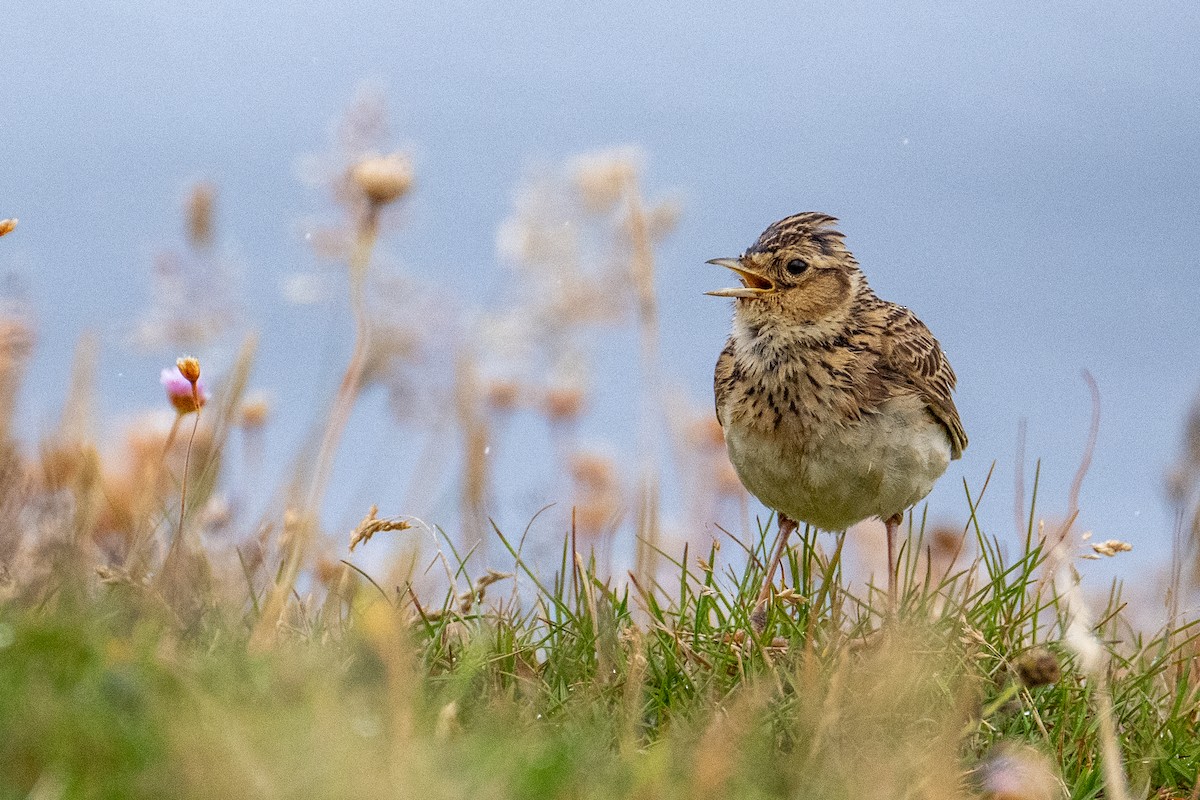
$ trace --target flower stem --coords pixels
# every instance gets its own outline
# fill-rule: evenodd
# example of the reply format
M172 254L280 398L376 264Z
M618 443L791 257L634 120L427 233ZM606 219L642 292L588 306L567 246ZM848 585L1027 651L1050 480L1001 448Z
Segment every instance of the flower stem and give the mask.
M632 247L631 269L633 282L637 292L638 329L640 356L641 400L638 411L638 443L641 460L638 492L637 525L638 544L635 556L635 570L644 585L652 585L660 542L659 497L659 423L661 419L661 370L658 305L654 282L655 263L649 225L637 184L630 178L625 187L628 209L627 228Z
M304 505L305 511L316 514L323 503L338 446L359 392L370 344L371 328L365 306L365 281L374 244L378 234L378 209L373 204L368 210L359 228L350 262L350 305L355 327L355 337L352 353L341 381L315 461L315 467Z
M300 509L300 518L284 555L284 563L278 579L269 596L251 639L251 647L261 648L271 643L305 556L308 544L314 538L319 527L320 510L327 490L334 459L344 430L360 390L370 344L371 328L365 306L365 281L378 231L379 206L372 204L368 208L358 228L354 249L349 262L350 284L350 304L355 326L355 338L352 352L332 407L314 464L312 475Z
M187 492L190 462L190 458L199 423L201 406L197 384L192 382L192 395L195 402L195 415L185 454L181 483L180 509L178 526L164 562L162 573L166 573L168 564L172 562L175 553L184 534L184 524L186 509ZM183 415L179 414L172 427L167 446L168 450L173 441Z

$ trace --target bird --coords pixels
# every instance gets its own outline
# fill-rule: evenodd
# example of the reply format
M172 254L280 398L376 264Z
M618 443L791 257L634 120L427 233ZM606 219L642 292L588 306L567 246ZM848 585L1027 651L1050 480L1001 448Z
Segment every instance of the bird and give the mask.
M804 211L773 223L739 257L711 259L708 263L728 268L740 279L740 286L707 292L711 296L734 299L732 330L715 366L714 389L716 412L731 463L745 488L779 516L779 533L757 605L765 603L790 536L800 522L835 533L874 516L884 521L887 535L889 608L896 604L896 534L906 511L925 498L951 461L959 458L969 443L952 396L958 381L946 355L928 327L909 309L875 295L831 215Z

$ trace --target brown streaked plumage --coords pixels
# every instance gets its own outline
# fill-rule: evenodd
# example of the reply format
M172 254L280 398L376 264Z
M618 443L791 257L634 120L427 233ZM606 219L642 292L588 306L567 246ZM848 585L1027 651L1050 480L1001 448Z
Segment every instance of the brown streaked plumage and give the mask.
M716 411L734 467L748 490L781 515L781 536L776 561L796 520L835 532L874 515L888 523L889 590L894 576L893 538L903 513L926 496L951 459L958 459L968 442L952 398L956 377L935 337L910 310L875 296L830 216L808 211L774 223L738 258L712 261L737 273L742 286L708 293L735 299L733 331L717 362L715 378Z

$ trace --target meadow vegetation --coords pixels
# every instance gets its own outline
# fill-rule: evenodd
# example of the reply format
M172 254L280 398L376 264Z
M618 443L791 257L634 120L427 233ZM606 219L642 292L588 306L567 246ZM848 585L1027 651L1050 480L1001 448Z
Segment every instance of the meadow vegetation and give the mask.
M463 322L461 338L437 338L390 315L377 249L419 177L403 152L385 153L386 125L377 103L358 102L347 116L332 156L307 162L344 211L342 223L308 226L315 248L345 270L352 349L330 404L294 463L274 470L260 459L272 404L254 391L255 345L251 334L225 363L204 354L213 338L239 326L236 297L216 286L226 275L214 225L215 186L197 184L186 202L187 244L157 262L153 306L137 329L139 345L165 353L163 415L138 416L119 434L99 418L91 393L98 341L83 337L59 427L36 443L19 440L12 419L24 368L34 351L34 320L19 306L0 314L0 798L280 797L549 798L1191 798L1200 797L1200 629L1183 604L1195 581L1192 540L1200 521L1200 413L1193 422L1167 493L1180 512L1173 571L1161 588L1165 625L1146 631L1117 587L1099 603L1078 588L1088 557L1117 557L1124 542L1089 542L1074 525L1081 470L1065 517L1043 521L1034 474L1017 537L984 530L974 513L989 486L964 486L961 529L928 526L914 513L900 557L898 605L846 564L846 536L806 531L793 543L768 603L757 603L775 530L772 519L754 520L707 409L692 409L665 381L659 342L654 250L679 213L672 202L645 200L636 153L595 153L530 178L497 239L520 299ZM439 472L435 455L413 459L418 496L432 476L455 487L458 510L445 527L371 508L354 531L329 530L322 517L344 431L364 390L383 388L406 410L397 423L426 430L429 443L459 448L452 475ZM518 532L491 523L499 498L486 454L517 412L538 416L562 482L562 502ZM601 380L587 374L596 329L624 325L636 345L637 452L620 459L584 445L577 426ZM261 473L278 488L260 515L232 501L240 484ZM680 484L672 493L685 537L664 523L664 474ZM287 288L293 299L309 297L303 275ZM387 552L368 567L360 555Z

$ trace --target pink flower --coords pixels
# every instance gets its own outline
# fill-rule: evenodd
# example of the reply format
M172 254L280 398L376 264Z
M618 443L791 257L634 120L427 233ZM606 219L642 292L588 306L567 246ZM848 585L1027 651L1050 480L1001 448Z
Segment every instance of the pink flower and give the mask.
M1029 746L1000 745L979 767L978 773L985 796L992 800L1052 800L1063 795L1060 779L1050 760L1043 754Z
M173 407L181 414L185 414L193 412L204 406L208 399L206 391L202 381L198 379L193 390L193 384L179 371L178 367L162 369L160 380Z

